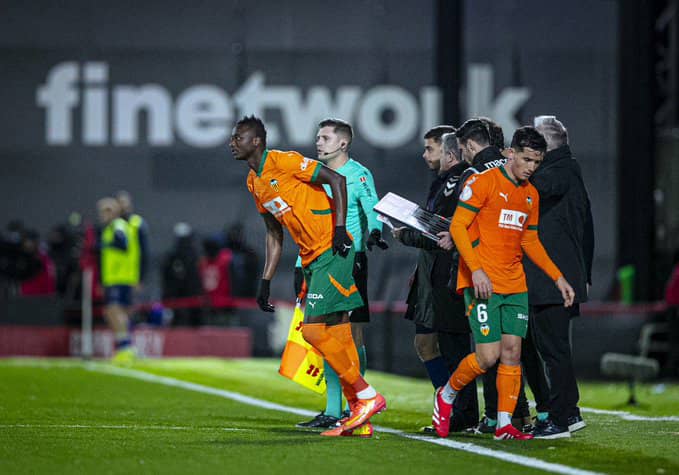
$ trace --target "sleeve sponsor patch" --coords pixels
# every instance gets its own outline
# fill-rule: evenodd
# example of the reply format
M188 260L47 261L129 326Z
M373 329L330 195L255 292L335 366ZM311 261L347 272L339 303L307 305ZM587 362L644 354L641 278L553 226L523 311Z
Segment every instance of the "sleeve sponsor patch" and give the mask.
M459 199L462 201L467 201L472 197L473 193L471 187L468 185L466 185L460 195Z

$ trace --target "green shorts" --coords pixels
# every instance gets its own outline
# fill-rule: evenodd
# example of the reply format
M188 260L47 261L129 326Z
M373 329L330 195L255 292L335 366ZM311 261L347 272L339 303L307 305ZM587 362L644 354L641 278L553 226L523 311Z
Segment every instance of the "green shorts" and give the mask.
M308 288L306 298L305 317L313 317L348 311L361 307L363 302L353 276L353 271L355 256L355 252L352 245L352 248L347 256L343 258L338 254L333 255L332 249L327 250L303 269Z
M474 298L474 288L465 288L464 295L466 308L475 343L490 343L501 341L502 334L508 334L525 338L528 326L528 297L527 292L512 294L492 294L488 300Z

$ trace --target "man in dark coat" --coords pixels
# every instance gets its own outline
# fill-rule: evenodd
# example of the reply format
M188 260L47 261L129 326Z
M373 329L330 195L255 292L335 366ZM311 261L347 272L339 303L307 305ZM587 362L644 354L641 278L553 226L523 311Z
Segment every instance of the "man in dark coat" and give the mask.
M414 344L417 354L425 366L435 389L445 384L452 369L471 351L470 329L465 314L463 299L448 288L452 267L458 260L456 253L439 248L436 242L411 229L398 228L393 231L393 236L403 244L420 249L416 268L407 300L408 306L406 318L413 320L416 327ZM429 168L438 173L431 185L425 206L426 210L448 218L452 217L457 201L453 198L460 176L469 165L460 159L453 126L437 126L425 133L425 150L423 157ZM474 383L456 403L451 424L451 431L458 431L475 425L478 420L478 399Z
M571 317L579 315L579 303L587 301L588 287L591 283L591 269L594 245L593 222L588 194L583 181L579 164L571 155L566 127L553 116L540 116L535 119L535 127L546 139L548 146L544 160L530 180L540 193L540 214L539 237L548 253L575 290L575 304L570 308L565 308L558 292L553 289L554 285L529 259L524 258L523 262L527 278L530 309L529 325L536 347L544 362L549 385L549 418L536 426L534 433L536 438L548 438L569 437L571 432L584 428L585 424L577 406L579 394L571 357L570 337L571 329Z

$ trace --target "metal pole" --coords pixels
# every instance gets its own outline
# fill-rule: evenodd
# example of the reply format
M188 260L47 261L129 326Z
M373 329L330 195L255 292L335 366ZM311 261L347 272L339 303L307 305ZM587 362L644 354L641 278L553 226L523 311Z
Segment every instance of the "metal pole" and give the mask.
M93 352L92 329L92 297L93 275L92 269L87 268L83 271L82 278L81 321L81 355L83 359L91 359Z

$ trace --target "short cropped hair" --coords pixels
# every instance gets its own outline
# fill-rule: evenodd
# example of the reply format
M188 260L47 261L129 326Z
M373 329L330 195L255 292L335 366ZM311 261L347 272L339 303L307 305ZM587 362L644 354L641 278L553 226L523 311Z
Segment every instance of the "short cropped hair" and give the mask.
M503 131L500 125L491 119L490 118L481 116L477 118L487 125L490 137L490 145L494 146L500 150L503 150L505 146L505 140Z
M459 151L457 139L454 132L444 134L441 138L444 153L452 153L459 160Z
M472 118L464 122L456 132L456 136L461 143L470 140L472 140L482 146L486 146L491 145L491 137L489 125L479 118Z
M243 126L252 129L256 137L259 137L262 141L264 146L266 147L266 130L263 121L259 118L253 115L249 116L245 116L237 122L236 127Z
M442 135L450 133L455 133L456 129L452 126L446 125L439 125L434 127L433 127L427 131L424 135L424 139L433 139L436 143L440 144L442 141Z
M544 137L547 143L547 150L550 151L568 144L568 134L567 130L561 121L557 120L555 116L544 115L542 116L536 116L533 122L535 127Z
M348 141L348 145L352 143L353 137L353 130L351 125L347 122L341 119L335 118L328 118L321 121L318 125L319 129L323 127L333 127L336 134L345 136Z
M512 138L511 147L517 151L521 151L527 147L539 152L545 153L547 149L547 144L545 139L534 127L528 126L523 126L516 130Z

